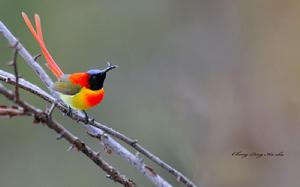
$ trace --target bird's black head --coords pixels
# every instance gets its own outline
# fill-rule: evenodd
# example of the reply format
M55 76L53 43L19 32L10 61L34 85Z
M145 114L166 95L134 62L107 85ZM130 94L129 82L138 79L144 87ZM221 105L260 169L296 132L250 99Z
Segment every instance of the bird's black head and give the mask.
M103 88L104 81L106 77L106 73L111 70L116 68L119 66L114 65L110 65L112 64L108 63L108 67L102 70L94 69L88 71L87 73L90 75L89 80L90 89L93 90L98 90L102 88Z

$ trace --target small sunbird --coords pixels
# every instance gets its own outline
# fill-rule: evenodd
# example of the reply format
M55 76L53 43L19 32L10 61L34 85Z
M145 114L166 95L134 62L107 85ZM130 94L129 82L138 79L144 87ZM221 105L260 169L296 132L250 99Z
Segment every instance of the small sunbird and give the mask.
M54 90L58 91L62 100L69 105L69 111L71 114L71 108L81 110L84 112L87 121L88 121L88 117L85 110L100 104L103 99L104 95L104 90L103 86L106 75L107 72L117 67L116 65L112 65L108 62L108 67L102 70L96 69L92 69L85 72L81 72L69 74L64 74L60 67L56 63L46 47L43 37L41 23L39 15L37 14L34 15L36 30L34 28L27 15L22 11L22 16L28 28L33 35L35 39L38 43L41 49L42 54L45 58L48 67L55 76L56 76L57 80L52 86Z

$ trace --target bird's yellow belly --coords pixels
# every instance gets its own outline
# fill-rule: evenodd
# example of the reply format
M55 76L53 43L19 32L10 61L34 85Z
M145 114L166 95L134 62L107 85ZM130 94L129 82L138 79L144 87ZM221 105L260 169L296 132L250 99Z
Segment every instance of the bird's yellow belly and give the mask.
M60 94L61 99L66 103L72 108L81 110L85 110L95 106L100 103L103 99L104 95L104 90L103 88L99 90L91 90L84 87L78 93L74 95L70 95Z

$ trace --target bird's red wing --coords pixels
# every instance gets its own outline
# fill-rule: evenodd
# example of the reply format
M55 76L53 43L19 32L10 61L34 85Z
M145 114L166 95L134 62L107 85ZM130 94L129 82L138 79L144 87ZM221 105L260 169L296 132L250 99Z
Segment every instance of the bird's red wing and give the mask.
M46 60L47 64L49 68L56 77L59 78L63 76L64 74L63 72L56 63L51 55L47 49L43 40L42 30L40 20L39 15L35 14L35 18L36 32L35 30L27 15L23 12L22 11L22 16L26 24L30 31L33 35L35 39L39 44L42 52Z

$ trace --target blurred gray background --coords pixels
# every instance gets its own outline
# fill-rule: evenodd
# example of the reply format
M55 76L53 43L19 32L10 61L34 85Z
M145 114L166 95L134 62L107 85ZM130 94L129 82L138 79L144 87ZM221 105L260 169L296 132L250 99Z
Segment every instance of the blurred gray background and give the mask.
M165 161L184 173L196 183L207 187L298 186L300 174L300 85L300 1L259 0L245 1L230 0L226 1L202 0L174 1L167 0L89 1L72 0L58 1L34 1L0 0L0 18L33 55L39 53L39 48L21 18L21 11L25 11L32 19L35 12L40 14L44 31L44 39L50 51L65 73L84 71L93 68L104 68L107 61L120 65L118 69L111 72L105 82L106 96L103 104L87 112L98 120L131 137L138 139L141 144ZM0 119L0 186L6 187L17 186L43 187L64 186L107 186L119 186L106 178L104 173L89 160L75 150L66 152L69 145L65 142L55 140L56 134L41 125L32 124L32 119L24 117L10 119ZM145 178L117 156L103 154L108 161L121 171L144 186L153 186ZM86 136L84 128L56 112L56 117L69 129L96 149L103 151L97 142ZM12 68L4 64L11 59L12 51L7 46L7 41L0 36L0 68L12 72ZM231 156L234 151L265 153L270 152L277 153L283 151L284 157L242 158ZM24 61L20 60L18 62L22 76L32 82L45 88L37 77ZM21 97L44 109L47 103L22 91ZM156 167L162 175L175 186L181 186L168 174ZM0 104L8 104L4 98L0 95ZM44 65L44 58L39 61Z

